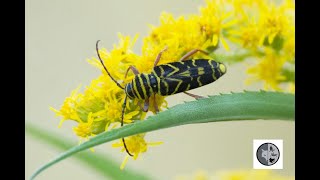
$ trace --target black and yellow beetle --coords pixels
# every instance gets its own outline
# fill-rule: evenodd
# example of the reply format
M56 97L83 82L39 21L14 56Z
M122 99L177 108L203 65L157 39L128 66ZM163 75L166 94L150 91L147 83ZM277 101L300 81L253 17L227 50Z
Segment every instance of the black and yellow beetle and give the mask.
M195 49L189 52L182 57L179 62L174 62L166 64L157 65L161 58L162 53L168 48L163 49L157 56L154 63L154 67L151 73L147 74L139 72L134 66L130 66L127 70L125 76L126 77L129 70L132 70L135 76L131 82L122 87L111 75L105 66L98 51L98 44L100 40L98 40L96 44L96 50L100 61L105 70L112 80L116 83L118 87L124 90L126 94L122 110L121 121L121 126L123 126L123 119L127 98L144 100L144 106L140 108L144 111L148 111L149 103L149 98L154 98L154 107L157 112L159 111L156 102L155 95L158 94L162 96L166 96L176 94L182 92L195 98L201 98L202 96L195 95L187 92L186 91L206 85L215 81L226 73L226 67L223 63L217 62L214 60L202 59L186 60L191 56L197 52L201 52L207 54L206 52L199 49ZM123 143L127 153L131 156L133 156L127 148L124 138L122 138Z

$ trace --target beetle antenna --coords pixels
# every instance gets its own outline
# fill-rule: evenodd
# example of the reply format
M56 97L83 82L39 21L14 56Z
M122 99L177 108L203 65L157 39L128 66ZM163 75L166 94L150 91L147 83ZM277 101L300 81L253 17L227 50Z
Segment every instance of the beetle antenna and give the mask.
M122 110L121 123L121 128L123 126L124 122L123 123L124 118L124 114L126 106L127 96L126 94L125 98ZM133 156L129 151L126 145L125 140L126 139L122 138L122 141L124 145L126 152L131 156Z
M100 40L99 39L96 43L96 51L100 61L105 70L109 76L116 84L119 88L123 89L125 88L121 86L111 75L104 64L100 56L99 51L98 44Z

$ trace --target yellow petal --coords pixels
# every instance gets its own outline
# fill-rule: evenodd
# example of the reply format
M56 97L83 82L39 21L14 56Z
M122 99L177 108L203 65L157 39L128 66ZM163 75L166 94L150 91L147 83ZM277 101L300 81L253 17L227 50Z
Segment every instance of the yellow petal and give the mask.
M55 112L57 114L61 113L59 112L61 111L54 109L56 108L50 107L49 108L50 110Z
M218 42L218 38L219 39L217 34L214 34L212 38L212 42L213 46L216 46Z
M113 123L113 126L109 129L114 129L115 128L119 125L121 124L117 122L116 121L114 125Z
M112 147L116 148L121 147L124 145L121 143L114 143L113 142Z
M120 167L121 170L123 170L125 166L126 165L129 158L129 154L128 156L127 154L123 161Z
M242 32L241 32L237 30L228 30L228 34L237 35L238 36L242 35Z
M225 39L221 36L220 39L223 46L226 50L226 51L230 51L230 49Z
M228 28L238 23L238 19L233 19L235 20L232 20L222 25L222 28Z
M140 113L138 112L140 111L135 111L125 114L126 117L130 117L130 118Z
M62 125L65 120L66 119L61 119L59 123L58 128L61 128Z
M232 37L228 37L228 41L229 40L236 43L241 44L242 42L240 39Z
M268 40L269 44L273 44L272 43L274 39L277 34L278 33L274 33L268 36Z
M105 131L108 131L108 127L110 126L110 122L109 120L106 124L105 129Z
M266 36L267 35L263 34L260 39L259 42L259 46L262 46L264 42Z

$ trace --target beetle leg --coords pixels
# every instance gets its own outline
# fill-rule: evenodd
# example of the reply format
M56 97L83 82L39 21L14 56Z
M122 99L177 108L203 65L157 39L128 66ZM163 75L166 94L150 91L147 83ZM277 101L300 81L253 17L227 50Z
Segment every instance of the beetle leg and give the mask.
M145 112L147 112L149 107L149 98L145 100L144 105L143 107L140 101L138 101L138 103L137 103L141 110Z
M186 60L191 56L198 52L200 52L206 55L208 55L208 54L207 52L200 49L194 49L190 51L183 56L179 61L184 61ZM187 92L183 92L186 94L196 99L204 98L203 96L192 94Z
M186 94L196 99L205 98L205 97L198 95L192 94L187 92L183 92Z
M155 93L153 99L154 97L154 107L157 114L159 111L158 104L157 106L156 99L156 95Z
M198 52L200 52L206 55L208 55L208 53L207 52L200 49L194 49L190 51L183 56L179 61L185 61L186 60L191 56Z
M125 78L126 78L129 71L129 70L133 71L134 75L138 75L139 73L138 69L134 66L130 65L125 74Z
M168 48L168 46L167 46L161 51L160 51L156 58L154 63L154 67L157 66L157 65L161 58L163 52L167 50Z
M137 105L140 107L141 111L144 111L144 107L142 105L140 101L138 101Z
M149 105L149 98L148 98L146 99L145 99L143 111L146 112L148 111Z
M143 111L143 108L139 100L138 103L137 103L141 110Z

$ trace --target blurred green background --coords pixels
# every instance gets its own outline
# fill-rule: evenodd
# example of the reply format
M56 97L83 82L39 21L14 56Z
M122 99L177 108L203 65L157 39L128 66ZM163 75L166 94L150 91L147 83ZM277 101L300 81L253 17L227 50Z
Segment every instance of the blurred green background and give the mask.
M55 117L54 113L49 110L49 106L59 109L65 98L80 84L86 86L101 73L98 69L88 64L86 59L95 56L95 43L98 39L102 40L100 46L111 50L113 45L118 42L117 32L132 36L139 32L141 38L149 33L148 24L158 25L160 13L164 11L172 13L176 16L197 13L199 6L206 4L201 0L158 0L154 1L142 0L129 1L119 0L96 0L92 1L84 0L55 1L43 0L26 0L26 79L25 95L26 107L25 111L26 121L37 125L64 138L73 140L76 146L78 139L71 130L75 123L67 120L61 128L57 128L60 118ZM156 179L173 179L176 175L187 174L202 169L212 173L219 170L252 168L252 145L253 139L283 139L284 145L284 169L275 172L285 175L294 175L295 171L294 142L294 123L290 122L256 120L258 121L224 122L181 126L148 133L146 140L151 141L164 141L163 145L156 147L152 147L136 161L130 160L126 167L150 175ZM228 72L218 81L209 85L190 91L190 92L201 95L214 95L219 93L238 92L244 89L251 90L257 90L263 87L259 84L244 86L246 63L228 66ZM76 179L80 180L91 179L105 179L73 158L69 158L43 172L37 179ZM36 140L26 134L25 162L26 170L26 179L41 165L47 162L61 152L51 146ZM112 147L110 142L96 147L96 151L114 159L120 165L125 155ZM167 98L169 107L193 99L184 94L177 94ZM142 42L140 37L134 48L135 52L139 53Z

